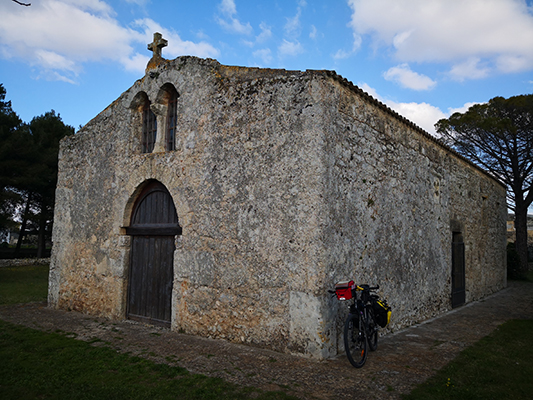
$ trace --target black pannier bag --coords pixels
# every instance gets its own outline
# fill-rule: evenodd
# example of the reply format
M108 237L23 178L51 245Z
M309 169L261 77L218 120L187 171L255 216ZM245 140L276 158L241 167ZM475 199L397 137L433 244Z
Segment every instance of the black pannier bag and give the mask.
M383 328L390 322L391 311L391 307L387 304L386 300L374 300L372 303L377 324Z

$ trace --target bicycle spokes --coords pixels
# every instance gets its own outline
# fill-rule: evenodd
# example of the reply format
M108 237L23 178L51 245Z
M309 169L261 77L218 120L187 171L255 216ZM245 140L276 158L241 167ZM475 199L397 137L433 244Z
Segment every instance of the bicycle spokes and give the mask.
M359 328L359 319L356 317L349 317L346 322L344 336L345 347L348 358L350 362L354 367L359 368L363 366L366 360L367 352L366 353L367 345L366 336L364 330Z

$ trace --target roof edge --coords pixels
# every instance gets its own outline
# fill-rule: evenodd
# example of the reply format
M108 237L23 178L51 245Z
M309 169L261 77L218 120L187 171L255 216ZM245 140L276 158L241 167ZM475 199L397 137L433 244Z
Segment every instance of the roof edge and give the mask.
M322 74L333 79L349 89L355 92L368 101L393 117L399 120L420 134L424 137L468 164L490 178L494 180L506 189L507 187L502 181L491 173L460 154L457 151L445 144L440 140L423 129L410 120L398 113L357 86L347 79L336 73L336 71L330 70L308 70L305 71L307 72L318 74Z

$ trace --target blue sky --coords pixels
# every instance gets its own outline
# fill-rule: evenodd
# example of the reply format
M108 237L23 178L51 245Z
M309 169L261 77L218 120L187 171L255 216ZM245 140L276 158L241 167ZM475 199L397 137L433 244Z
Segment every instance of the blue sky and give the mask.
M315 69L332 69L432 134L434 122L456 111L464 111L474 103L485 102L496 96L510 96L533 93L533 0L286 0L272 1L216 0L160 0L27 0L29 7L21 6L10 0L0 0L0 80L15 111L25 122L52 109L61 114L64 122L77 128L95 116L140 78L151 55L147 48L157 30L169 43L162 55L170 60L183 54L214 58L223 64L296 70Z

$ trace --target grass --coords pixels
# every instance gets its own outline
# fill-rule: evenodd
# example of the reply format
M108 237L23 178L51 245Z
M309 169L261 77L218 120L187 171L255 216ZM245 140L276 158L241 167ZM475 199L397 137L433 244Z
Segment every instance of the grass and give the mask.
M42 332L0 321L0 399L8 399L177 399L291 399L283 392L263 392L257 389L236 386L219 379L191 373L180 367L158 364L141 358L119 353L109 347L97 346L70 338L66 334ZM513 320L502 325L490 335L465 350L454 360L409 395L403 396L404 400L433 399L490 399L495 398L529 399L533 390L533 320ZM10 304L46 300L48 271L48 266L25 266L27 267L0 268L0 304ZM528 279L533 282L533 272L529 272Z
M464 400L483 399L531 399L533 391L533 320L511 320L500 326L492 333L464 351L434 376L418 387L410 394L401 398L405 400L432 399L460 399Z
M0 399L116 399L184 399L294 399L281 392L263 392L257 389L240 387L226 382L219 378L213 378L198 374L191 374L184 368L155 363L141 358L119 353L108 347L95 347L85 342L76 340L57 333L47 333L0 321Z
M49 267L46 265L28 265L30 266L6 267L0 268L0 305L5 304L12 304L42 301L46 301L47 297L48 283L48 275Z
M191 374L184 368L151 362L142 358L120 353L104 345L94 346L98 339L88 342L76 340L64 332L47 333L13 324L0 320L0 399L118 399L222 399L295 399L282 392L264 392L255 388L247 388L231 384L219 378L213 378L198 374ZM47 300L48 266L0 267L0 305Z

